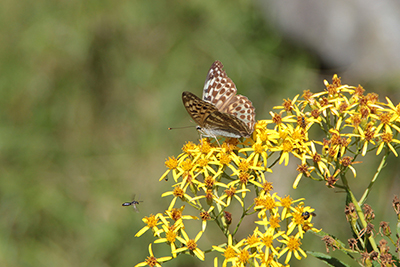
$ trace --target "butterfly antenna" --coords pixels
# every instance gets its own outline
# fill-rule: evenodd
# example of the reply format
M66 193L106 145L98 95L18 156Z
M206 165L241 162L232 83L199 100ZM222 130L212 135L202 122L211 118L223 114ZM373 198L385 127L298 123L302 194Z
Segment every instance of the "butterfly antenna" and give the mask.
M168 130L183 129L187 128L191 128L194 126L185 126L183 127L175 127L173 128L169 127Z

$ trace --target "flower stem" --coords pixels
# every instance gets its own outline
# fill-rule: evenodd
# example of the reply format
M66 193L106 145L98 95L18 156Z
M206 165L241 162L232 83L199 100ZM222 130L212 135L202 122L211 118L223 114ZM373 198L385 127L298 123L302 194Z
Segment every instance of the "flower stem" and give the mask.
M365 220L364 214L362 211L360 206L355 198L355 197L351 191L349 191L349 193L351 197L351 199L356 208L356 210L362 225L365 230L367 226L367 222ZM374 238L371 234L368 238L369 241L374 251L379 252Z
M381 171L385 166L387 155L388 157L389 152L387 152L383 157L377 170L374 176L369 185L365 191L359 202L359 205L361 205L364 203L370 192L372 187L373 186Z
M367 228L367 223L365 220L364 214L359 204L361 202L358 202L351 190L348 184L347 180L343 174L341 178L346 189L348 196L350 200L355 206L356 211L359 219L361 223L362 228L365 229ZM371 234L368 238L370 244L374 250L374 251L379 252L375 240ZM359 237L360 233L357 228L355 223L353 222L351 225L353 229L354 233L356 233ZM363 246L365 246L364 243ZM362 240L361 238L360 241Z

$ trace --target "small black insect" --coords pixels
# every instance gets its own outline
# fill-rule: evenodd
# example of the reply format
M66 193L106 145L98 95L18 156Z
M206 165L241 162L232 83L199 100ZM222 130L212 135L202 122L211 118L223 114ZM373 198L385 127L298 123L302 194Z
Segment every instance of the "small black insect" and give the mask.
M302 213L302 218L303 216L304 220L307 220L310 216L311 215L315 217L317 215L313 212L311 212L311 213L307 211Z
M133 199L131 202L126 202L122 203L122 206L133 206L133 207L137 213L138 211L139 213L137 206L135 206L142 202L144 201L139 201L135 200L135 196L134 194Z

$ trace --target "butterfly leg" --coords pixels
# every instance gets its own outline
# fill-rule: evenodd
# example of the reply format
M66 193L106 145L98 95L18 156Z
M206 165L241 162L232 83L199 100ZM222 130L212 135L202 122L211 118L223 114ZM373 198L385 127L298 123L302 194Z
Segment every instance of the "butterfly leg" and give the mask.
M220 148L221 146L218 139L217 140L217 136L213 135L215 136L212 136L217 142L219 146Z
M220 148L221 146L219 142L219 141L216 136L209 136L213 138L217 141L217 142ZM203 137L201 133L200 135L200 139L201 147L203 144Z

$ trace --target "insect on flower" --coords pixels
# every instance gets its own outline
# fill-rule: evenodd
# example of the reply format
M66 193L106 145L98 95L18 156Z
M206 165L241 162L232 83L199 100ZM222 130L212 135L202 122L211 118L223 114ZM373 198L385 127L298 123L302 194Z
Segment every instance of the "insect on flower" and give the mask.
M133 207L137 213L138 211L139 213L137 206L140 203L144 201L139 201L135 200L135 196L134 194L133 199L131 202L125 202L121 205L124 206L133 206Z
M237 95L237 90L235 85L231 79L226 75L221 62L215 60L209 71L204 86L202 99L187 91L182 93L182 99L185 107L192 119L198 124L197 129L203 136L216 138L218 136L238 138L242 137L249 138L254 131L255 119L255 110L250 100L246 97L241 95Z
M306 211L302 213L302 218L303 216L304 220L307 220L311 215L315 217L317 215L313 212L311 212L311 213L307 211Z

